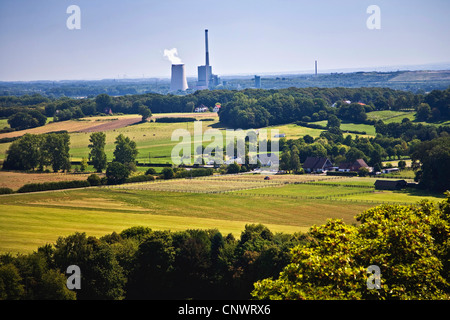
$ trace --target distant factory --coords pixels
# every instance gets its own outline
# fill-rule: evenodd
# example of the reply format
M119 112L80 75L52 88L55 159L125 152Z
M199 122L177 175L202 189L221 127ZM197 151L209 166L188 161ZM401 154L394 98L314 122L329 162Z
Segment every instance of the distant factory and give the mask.
M212 73L212 66L210 65L209 56L208 34L208 30L206 28L205 33L205 46L206 58L205 65L198 66L198 75L197 88L198 90L207 89L216 86L220 84L220 78Z
M205 33L205 46L206 58L205 65L198 66L198 73L197 84L195 87L196 90L211 89L209 88L215 87L221 84L220 78L216 75L212 73L212 66L210 65L209 56L208 35L208 31L206 28ZM178 62L182 61L176 57L177 60L172 59L168 59L172 61L171 80L170 91L176 92L177 91L186 91L188 88L186 77L184 64ZM176 54L176 50L174 53L172 50L172 54Z
M184 64L172 64L171 79L171 83L170 90L173 91L186 91L188 88L187 80L186 79L185 68Z

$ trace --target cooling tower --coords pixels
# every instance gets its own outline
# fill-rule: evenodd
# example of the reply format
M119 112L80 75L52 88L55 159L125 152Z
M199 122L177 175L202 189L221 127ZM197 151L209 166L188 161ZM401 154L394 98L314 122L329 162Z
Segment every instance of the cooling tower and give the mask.
M185 69L184 64L172 64L171 84L170 89L172 91L177 91L179 90L184 91L189 88L188 87L185 73Z

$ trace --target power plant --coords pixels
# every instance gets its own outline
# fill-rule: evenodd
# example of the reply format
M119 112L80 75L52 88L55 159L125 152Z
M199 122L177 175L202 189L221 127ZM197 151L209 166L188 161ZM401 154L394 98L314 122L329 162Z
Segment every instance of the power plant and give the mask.
M170 91L184 91L188 89L188 85L187 83L184 64L172 64L171 81Z
M208 89L209 87L218 85L220 80L218 76L213 74L212 73L212 68L210 64L209 57L208 33L208 32L207 28L205 31L205 47L206 57L205 65L199 66L198 67L198 74L197 89L201 90L202 89Z
M186 91L188 87L185 71L185 66L181 63L181 59L177 57L177 52L176 48L169 50L165 50L164 56L170 60L172 64L171 80L170 91ZM205 58L205 65L198 66L198 76L196 90L208 89L215 86L217 86L220 84L220 78L212 73L212 68L210 64L209 56L208 31L206 28L205 33L205 50L206 54Z

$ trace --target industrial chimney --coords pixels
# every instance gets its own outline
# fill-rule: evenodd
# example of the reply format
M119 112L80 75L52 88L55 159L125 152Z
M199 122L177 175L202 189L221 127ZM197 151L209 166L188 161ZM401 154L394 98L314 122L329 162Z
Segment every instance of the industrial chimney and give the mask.
M188 87L185 72L185 68L184 64L172 64L171 84L170 89L172 91L177 91L179 90L184 91L188 89Z
M205 29L205 41L206 57L206 66L209 66L209 56L208 39L208 31L209 30Z

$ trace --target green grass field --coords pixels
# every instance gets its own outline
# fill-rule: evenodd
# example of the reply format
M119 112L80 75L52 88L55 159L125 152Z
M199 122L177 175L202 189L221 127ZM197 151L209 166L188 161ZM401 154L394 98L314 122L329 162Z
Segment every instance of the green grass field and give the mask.
M378 120L382 120L385 124L396 122L401 122L404 118L408 118L411 122L415 120L415 111L405 112L407 111L397 111L387 110L383 110L381 111L374 111L367 113L368 120L369 119Z
M59 236L64 236L77 232L85 232L90 235L100 236L134 226L146 226L156 230L174 230L218 228L223 234L232 233L238 237L246 224L259 223L266 225L274 232L305 232L313 225L320 225L330 218L341 218L347 223L358 223L354 218L358 213L384 202L400 203L414 203L424 198L436 201L443 199L443 195L427 194L414 190L398 191L376 191L368 187L375 180L368 178L352 178L330 179L325 176L296 176L292 175L276 176L268 183L261 179L261 175L238 175L186 180L178 179L160 182L130 184L118 186L65 190L0 196L0 252L22 253L30 252L47 243L54 243ZM293 183L312 179L320 184ZM326 196L326 199L311 199Z

